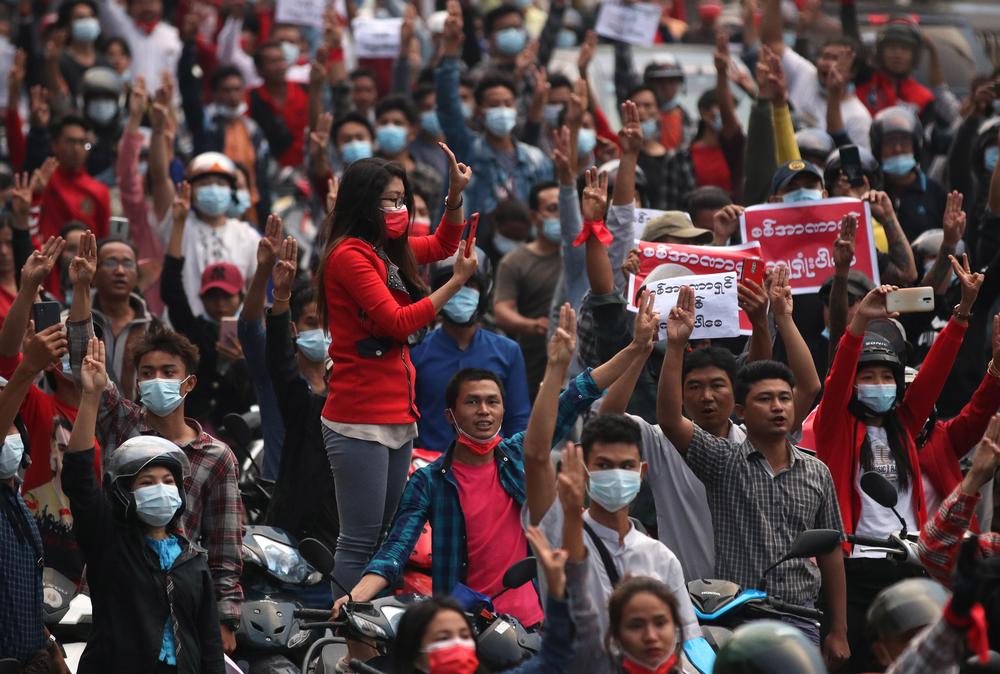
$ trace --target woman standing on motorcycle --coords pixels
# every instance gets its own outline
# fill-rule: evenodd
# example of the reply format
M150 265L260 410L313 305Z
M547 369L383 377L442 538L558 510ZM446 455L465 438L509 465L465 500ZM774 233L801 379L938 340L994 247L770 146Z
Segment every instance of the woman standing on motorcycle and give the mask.
M205 553L185 539L179 529L179 520L184 511L184 479L190 472L188 459L180 448L159 436L138 436L125 441L107 458L103 492L95 481L92 458L97 410L107 382L104 342L92 337L81 369L82 397L64 461L61 485L70 502L76 538L84 556L94 610L93 630L77 670L80 674L148 672L155 674L220 674L225 671L213 584Z
M927 521L923 480L915 442L943 388L967 328L971 309L983 280L982 274L971 273L967 258L962 266L952 257L952 267L961 283L962 295L950 321L935 340L913 383L905 387L903 362L890 341L878 333L866 332L870 321L897 316L886 308L886 297L897 288L886 284L872 290L859 302L837 348L813 425L818 457L830 468L846 533L884 540L899 530L901 524L891 511L866 495L861 488L861 476L873 470L889 480L899 493L897 508L910 532L919 531ZM847 671L875 671L879 665L873 659L865 636L865 616L872 599L884 588L915 573L887 558L885 553L863 551L861 547L847 544L845 564L847 587L847 629L852 656ZM850 413L845 423L844 410Z
M450 184L443 218L434 235L409 238L413 195L402 167L380 159L366 159L353 162L341 178L336 204L324 228L325 249L317 275L318 304L332 341L329 353L334 363L322 416L324 442L334 478L341 527L335 554L335 576L343 587L355 586L397 508L406 480L418 416L414 391L415 371L409 357L408 336L433 322L437 313L476 271L477 256L459 256L450 281L429 295L416 266L447 258L458 249L463 226L462 193L472 177L471 168L459 163L444 143L440 144L451 164Z

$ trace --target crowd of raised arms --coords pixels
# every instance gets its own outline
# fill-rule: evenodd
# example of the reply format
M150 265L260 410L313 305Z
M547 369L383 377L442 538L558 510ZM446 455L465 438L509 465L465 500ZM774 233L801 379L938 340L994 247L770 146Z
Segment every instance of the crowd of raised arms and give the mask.
M0 12L0 430L0 673L409 674L807 674L1000 672L1000 529L994 476L1000 464L1000 75L980 56L946 72L940 43L912 13L869 23L850 0L624 0L7 0Z

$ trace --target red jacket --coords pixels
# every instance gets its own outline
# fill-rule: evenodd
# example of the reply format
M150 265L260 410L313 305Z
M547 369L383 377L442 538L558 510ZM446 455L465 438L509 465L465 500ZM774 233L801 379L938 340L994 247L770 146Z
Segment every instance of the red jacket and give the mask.
M855 378L861 353L862 337L852 335L848 329L843 335L837 349L813 423L817 455L831 470L845 531L852 534L860 516L861 502L854 485L855 473L859 469L861 447L867 434L866 425L847 410L853 395ZM914 440L921 430L942 390L962 342L967 327L951 319L934 342L913 383L908 387L904 398L895 411L903 427L910 464L915 467L921 466ZM912 494L912 506L921 528L927 519L923 489L919 476L914 476ZM848 543L845 550L851 551Z
M856 87L856 95L868 109L873 116L885 108L900 104L909 104L916 107L917 116L922 116L926 108L935 98L932 92L911 77L897 83L896 80L888 78L877 70L869 81Z
M410 360L407 338L411 333L434 321L436 312L429 297L412 304L408 294L387 287L387 268L371 244L359 238L347 237L332 250L327 260L323 280L327 305L328 327L332 342L329 352L333 365L323 417L337 423L399 424L416 422L419 416L415 403L415 370ZM463 225L447 225L443 218L435 233L427 236L409 238L408 242L418 264L426 264L449 257L457 250ZM373 343L372 338L380 339L382 343Z
M51 236L57 235L63 226L72 220L82 221L99 239L108 236L110 212L109 188L82 170L73 173L60 166L53 174L42 196L38 240L44 242Z

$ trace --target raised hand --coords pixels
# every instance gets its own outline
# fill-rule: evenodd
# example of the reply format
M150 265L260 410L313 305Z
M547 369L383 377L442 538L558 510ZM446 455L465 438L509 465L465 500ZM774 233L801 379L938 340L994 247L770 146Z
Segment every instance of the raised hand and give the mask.
M604 220L607 207L608 177L607 172L598 173L596 168L592 167L585 172L585 186L582 197L581 211L584 221L595 221Z
M67 351L67 337L62 323L51 326L39 333L34 333L34 324L31 320L23 350L23 361L29 370L36 373L42 371L51 364L59 360Z
M272 277L274 288L273 292L276 300L288 301L297 270L297 240L289 235L281 244L278 260L272 272Z
M545 575L548 593L555 598L562 598L565 594L566 577L565 568L568 556L566 551L562 549L552 549L545 537L537 527L529 527L526 532L526 536L534 551L535 556L542 568Z
M29 100L30 122L33 127L47 127L51 120L51 113L48 98L48 93L44 86L39 85L35 85L31 87L29 94Z
M622 127L619 133L619 141L623 155L638 155L643 145L643 137L637 105L632 100L627 100L621 104L620 108L622 123Z
M41 195L45 190L52 176L59 165L59 161L54 157L49 157L44 161L40 167L33 172L30 183L33 195Z
M332 213L336 206L336 202L339 190L339 186L340 182L338 176L331 176L327 181L327 192L325 201L326 211L328 213Z
M952 251L965 234L967 216L962 208L964 196L961 192L953 191L947 195L945 209L942 222L943 234L942 247Z
M963 491L974 493L977 492L991 480L1000 465L1000 413L991 418L985 433L974 452L970 469L963 483Z
M447 7L447 14L442 35L442 42L443 54L451 56L456 56L460 54L462 45L464 41L464 21L460 2L457 0L448 0Z
M586 34L583 41L579 47L577 64L579 73L581 78L586 78L588 70L597 46L598 39L595 31L589 30Z
M309 137L309 150L313 155L326 153L325 152L329 142L333 121L333 116L330 112L325 112L320 115L316 125L316 129L311 131Z
M640 268L640 252L638 248L632 248L629 251L622 265L622 272L626 279L633 275L639 274Z
M13 221L14 226L18 229L23 230L28 230L30 225L29 221L32 196L31 182L28 173L20 173L14 175L14 183L10 190Z
M579 129L582 124L584 111L587 110L589 103L589 87L585 79L579 78L573 85L573 90L566 108L564 120L566 125L571 129Z
M96 337L91 337L88 342L87 353L82 362L80 375L82 391L86 394L101 394L107 386L108 379L106 369L106 348L104 342Z
M853 262L855 251L855 240L857 229L857 218L850 214L845 214L841 220L839 232L833 246L833 255L836 269L844 273L849 269Z
M717 30L715 37L715 51L713 57L714 64L716 71L717 77L727 78L731 66L731 58L729 50L729 36L727 31L723 30Z
M557 491L560 503L565 513L579 516L584 507L584 500L587 482L584 462L582 456L582 447L572 442L567 442L565 449L562 453L560 471L557 480Z
M130 92L128 105L129 111L129 118L128 122L133 131L137 131L141 124L142 119L146 112L149 104L149 94L143 77L137 76Z
M268 270L272 269L275 264L280 249L282 245L281 237L283 229L282 221L280 217L274 214L270 214L265 225L264 236L259 240L257 252L257 260L258 268L262 268Z
M887 223L895 219L895 213L891 199L886 192L877 190L871 190L862 195L861 200L869 202L872 213L876 219L883 223Z
M686 345L694 329L695 311L695 293L691 287L685 285L680 288L676 305L671 310L668 315L666 329L668 342L680 345Z
M958 261L953 255L948 255L952 268L960 282L961 286L961 299L959 307L960 312L966 314L970 313L985 278L984 274L972 271L967 254L963 254L963 261L960 265Z
M740 282L737 286L738 303L745 313L755 328L766 328L767 322L767 310L768 298L764 288L751 279Z
M178 186L172 206L172 210L174 227L183 227L185 223L191 207L191 185L186 181L182 181Z
M96 273L97 265L97 245L95 236L92 232L88 231L81 236L76 257L70 262L69 275L72 285L90 288Z
M873 289L863 298L857 304L853 322L862 322L866 325L872 320L889 317L893 318L898 317L898 312L889 312L886 307L886 298L889 293L897 290L898 286L882 285ZM863 330L857 331L851 330L857 334L863 334Z
M66 245L62 237L54 236L48 239L39 250L35 250L23 264L21 272L21 287L29 289L33 294L44 281L51 271Z
M549 341L547 351L548 365L568 366L576 347L576 314L569 304L565 303L560 307L559 324Z
M743 206L732 204L724 207L715 213L713 217L714 233L714 242L718 244L729 241L735 234L739 227L740 218L744 211Z
M459 246L459 250L462 254L457 255L453 268L452 277L460 281L463 286L476 272L478 268L478 255L474 254L476 246L476 238L470 240L461 242ZM468 256L464 253L468 251Z
M230 334L224 339L217 341L215 345L216 350L228 361L235 361L244 359L244 353L239 340Z
M647 353L652 351L654 343L658 339L660 316L653 308L655 296L647 290L643 290L638 301L638 310L635 317L633 335L633 343L645 350Z
M447 144L443 142L437 143L448 158L450 164L448 201L451 206L453 200L457 201L460 198L462 193L471 180L472 176L472 171L471 167L457 161L456 157Z
M570 159L571 155L570 146L570 131L569 127L564 125L558 129L551 130L552 148L552 158L556 168L556 172L563 184L572 184L573 180L574 167L570 167Z
M772 271L767 288L768 297L773 315L777 318L782 317L791 317L793 306L793 298L789 280L789 268L783 264L779 264Z

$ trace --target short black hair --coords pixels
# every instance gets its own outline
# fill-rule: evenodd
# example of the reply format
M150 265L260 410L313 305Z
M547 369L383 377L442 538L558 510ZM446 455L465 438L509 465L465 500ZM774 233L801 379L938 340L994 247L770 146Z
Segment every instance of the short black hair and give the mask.
M488 12L483 19L483 27L485 35L491 35L494 31L494 26L499 19L512 14L516 14L523 19L523 13L520 8L512 4L502 4Z
M245 79L241 71L236 66L228 65L224 65L216 69L212 74L210 80L210 84L212 91L216 91L223 80L232 77L238 77L245 85Z
M559 189L559 184L554 180L545 180L533 184L529 192L528 201L529 209L537 211L539 207L539 198L542 191L550 189Z
M721 347L711 346L706 348L696 349L686 354L684 360L682 368L682 383L692 371L704 368L715 367L725 371L732 385L736 378L738 367L737 359L731 351Z
M457 402L462 384L469 382L481 381L488 380L494 382L498 386L502 402L505 402L505 392L503 384L500 378L495 372L480 368L464 368L455 373L446 386L445 395L446 409L454 409Z
M377 84L377 79L375 73L371 70L367 68L356 68L349 73L348 77L351 82L353 82L358 79L364 78L368 78Z
M195 374L198 369L200 354L197 346L192 343L186 336L157 324L153 324L146 332L134 348L132 356L133 364L137 371L142 358L147 354L158 351L166 353L180 358L184 364L187 375Z
M530 221L530 214L525 203L518 199L512 198L498 202L492 213L492 219L494 223L502 222L517 221L527 222Z
M643 84L639 84L628 91L626 98L626 100L634 100L635 95L642 92L650 92L655 98L656 93L651 85Z
M733 204L733 200L725 190L716 186L707 185L696 188L689 193L687 199L688 211L693 219L698 211L709 209L713 211L717 211L726 206Z
M572 90L573 85L567 76L561 73L555 73L549 76L548 81L551 90L552 89L563 87L568 88Z
M315 286L310 282L299 283L292 291L289 306L292 323L298 322L306 306L317 301Z
M102 251L106 245L115 244L121 244L130 247L137 261L139 257L139 252L137 246L132 241L116 237L105 237L97 241L96 254L99 258Z
M419 105L425 98L433 94L436 94L436 90L434 85L430 83L425 83L423 84L418 84L414 89L412 95L412 99L415 105Z
M254 51L252 56L255 68L260 69L262 56L264 51L270 49L276 49L281 50L281 44L275 40L268 40L258 45Z
M89 227L84 223L78 220L71 220L62 227L59 232L59 236L65 239L69 234L75 231L88 231Z
M393 95L382 99L375 105L375 116L376 120L385 112L396 110L403 114L411 126L415 126L419 120L416 110L412 102L408 98L401 95Z
M60 138L62 134L67 127L74 126L82 128L85 132L89 132L91 128L90 123L84 118L80 116L72 114L68 114L63 116L53 123L50 130L52 139L56 140Z
M580 438L584 461L588 459L591 449L595 443L609 444L616 443L635 445L639 453L640 459L643 455L641 429L637 423L626 415L618 414L605 414L596 417L587 422L583 427Z
M481 106L486 91L496 87L506 87L516 98L517 92L512 80L506 75L496 71L486 73L475 87L474 94L476 103Z
M67 0L59 6L57 22L57 26L64 28L71 26L71 11L78 5L86 5L91 9L95 18L98 16L98 9L95 0Z
M697 104L697 110L702 111L707 110L714 106L718 105L718 98L714 88L706 90L698 99Z
M353 122L363 125L368 131L370 136L374 139L374 130L367 117L355 111L352 111L345 114L334 122L331 129L330 141L335 144L340 130L345 124Z
M106 53L109 48L113 45L117 45L121 47L123 53L131 59L132 57L132 52L127 42L121 37L114 36L107 39L103 44L101 49L102 53Z
M783 363L771 360L760 360L748 363L737 372L734 390L734 397L737 404L745 405L745 399L752 385L762 380L777 379L786 381L793 390L795 386L794 376L789 367Z

